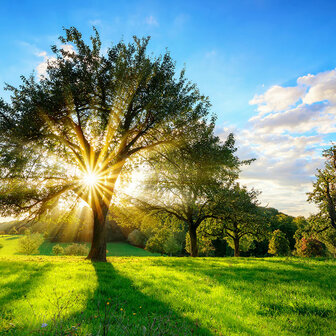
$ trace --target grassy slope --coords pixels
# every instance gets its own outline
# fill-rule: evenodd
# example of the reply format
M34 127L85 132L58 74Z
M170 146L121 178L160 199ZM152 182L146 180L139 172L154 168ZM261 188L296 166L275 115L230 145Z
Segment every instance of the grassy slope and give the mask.
M0 322L0 331L9 330L9 334L17 335L26 334L33 335L35 330L38 335L43 329L46 335L52 335L51 327L55 330L54 319L58 328L63 330L72 326L77 328L78 335L85 335L92 331L96 336L99 328L102 335L103 326L113 324L110 329L111 335L314 335L333 335L336 329L336 263L332 260L323 261L315 260L268 258L264 259L244 258L239 259L229 258L169 258L165 257L151 258L110 258L107 264L93 264L78 257L33 257L14 256L0 258ZM109 316L113 316L110 322L104 317L106 308ZM42 323L49 324L45 328L41 328Z
M108 253L106 254L109 256L147 256L160 255L158 254L154 254L145 250L133 246L126 243L108 243L107 246ZM0 256L4 256L17 255L18 242L23 237L19 235L5 235L0 237L0 242L3 246L3 248L0 248ZM52 247L57 243L51 243L46 241L39 247L40 255L52 256ZM66 243L60 243L58 244L64 247L70 244ZM89 246L89 244L86 245Z

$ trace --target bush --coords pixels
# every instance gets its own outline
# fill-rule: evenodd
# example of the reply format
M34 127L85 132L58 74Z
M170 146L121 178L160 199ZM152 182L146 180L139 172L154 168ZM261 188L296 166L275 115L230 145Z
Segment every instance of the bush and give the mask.
M59 255L63 255L64 254L64 250L63 247L58 244L56 245L52 248L52 253L57 256Z
M145 249L153 253L159 253L163 254L164 252L162 241L160 236L156 235L151 237L147 240L145 247Z
M34 234L29 233L19 240L18 247L18 252L24 254L30 255L33 254L37 254L39 253L38 249L41 244L42 244L44 240L42 235L38 233L34 233Z
M0 243L0 249L3 248L3 244Z
M296 245L297 254L302 257L311 257L324 256L326 255L325 246L323 243L316 239L312 238L305 238L303 237Z
M128 241L133 245L140 247L145 247L146 243L146 236L140 231L136 229L135 228L128 236Z
M269 242L269 248L268 253L278 256L284 256L289 254L290 250L289 246L289 242L285 234L281 230L277 229L273 233L271 238Z
M0 231L0 236L3 235L7 234L4 232L6 231Z
M67 246L64 250L64 254L67 255L83 256L88 255L89 251L89 248L84 244L73 243L73 244Z
M163 246L163 249L166 254L172 255L181 252L182 248L181 244L178 241L172 233L171 235L169 235Z

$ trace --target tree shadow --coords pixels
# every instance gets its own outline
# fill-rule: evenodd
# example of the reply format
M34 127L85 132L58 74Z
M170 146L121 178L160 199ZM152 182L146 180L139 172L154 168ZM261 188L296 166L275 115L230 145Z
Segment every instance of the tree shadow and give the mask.
M11 281L1 285L0 294L0 325L6 325L5 320L9 323L12 321L13 317L12 313L14 304L19 300L24 298L35 286L37 286L40 280L51 267L48 263L37 268L35 265L10 261L2 261L0 264L0 271L1 277L5 278L13 274L20 274ZM0 329L0 335L1 333L1 327Z
M105 263L95 262L91 262L97 278L97 285L93 295L89 296L85 309L69 316L66 320L61 322L65 326L77 326L78 330L84 331L95 335L133 335L150 336L173 335L197 335L208 336L214 334L209 330L199 325L199 322L186 317L173 310L170 306L156 299L152 295L147 295L138 290L130 279L120 274L113 266L110 262Z

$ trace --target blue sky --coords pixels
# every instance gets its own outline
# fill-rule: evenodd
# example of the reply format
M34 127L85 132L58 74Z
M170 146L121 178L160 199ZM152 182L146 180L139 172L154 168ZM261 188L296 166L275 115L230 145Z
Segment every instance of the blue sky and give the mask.
M263 191L262 202L292 214L308 214L312 209L307 206L305 193L309 188L316 167L322 164L320 156L321 148L336 139L333 127L328 127L328 120L334 125L333 97L323 97L319 90L336 90L336 75L333 71L336 66L336 1L278 1L274 0L190 1L3 1L1 3L0 39L2 51L0 58L0 81L17 85L21 74L27 75L50 55L50 45L57 43L57 38L62 32L62 27L76 26L87 38L90 34L93 24L99 29L105 47L123 38L128 41L132 36L151 36L150 49L156 54L164 52L167 47L180 68L186 65L188 78L197 83L203 93L209 96L218 119L217 133L223 135L230 131L235 131L242 156L255 156L260 162L244 171L242 178L244 183L258 187ZM279 144L283 144L282 153L279 157ZM310 74L315 75L314 80L306 77ZM7 96L1 88L0 95ZM320 110L312 109L317 104Z

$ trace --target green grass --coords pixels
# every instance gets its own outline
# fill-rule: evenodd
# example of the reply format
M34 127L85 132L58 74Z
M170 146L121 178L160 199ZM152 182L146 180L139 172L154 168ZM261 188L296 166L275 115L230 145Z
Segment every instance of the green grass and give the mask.
M126 243L121 243L118 242L114 243L107 243L107 256L137 256L157 256L160 254L154 254L148 251L136 247ZM0 246L3 245L3 248L0 248L0 256L5 256L18 255L18 241L24 236L16 235L4 235L0 237ZM63 248L69 245L69 243L53 243L46 241L39 248L40 255L50 256L53 255L52 250L53 246L57 244L61 245ZM89 248L90 244L86 243Z
M336 328L336 264L334 260L267 258L177 258L159 257L155 258L117 257L109 258L108 263L92 263L79 257L11 256L0 258L0 334L11 335L103 335L103 327L110 326L108 335L296 335L334 335ZM44 322L47 326L41 327Z

